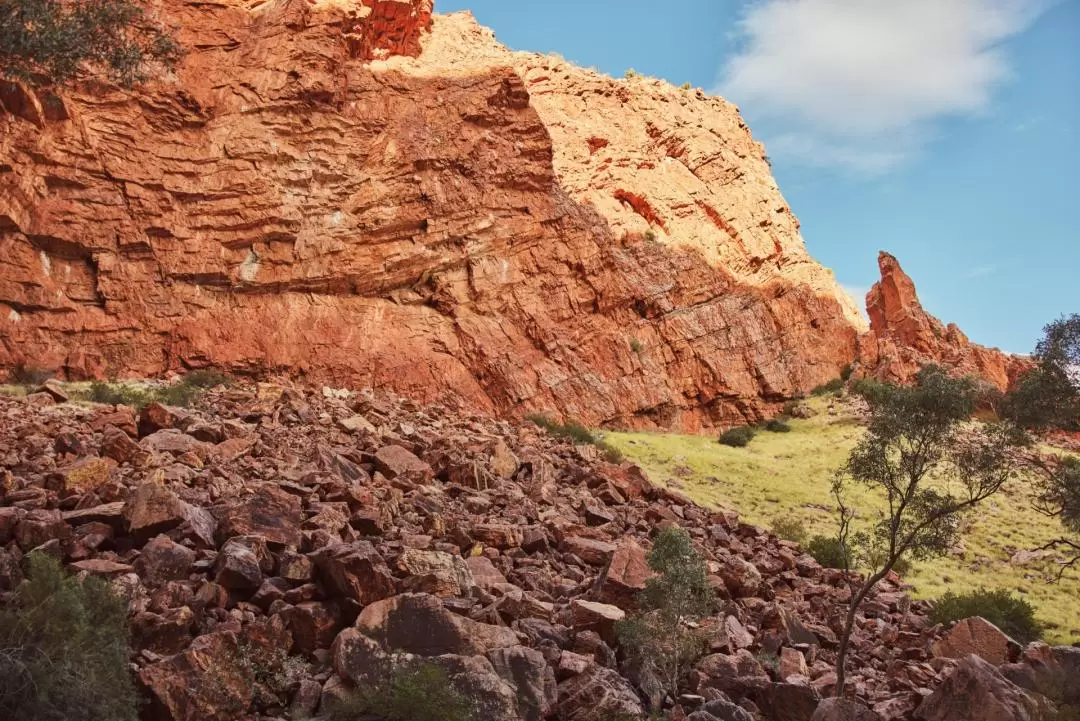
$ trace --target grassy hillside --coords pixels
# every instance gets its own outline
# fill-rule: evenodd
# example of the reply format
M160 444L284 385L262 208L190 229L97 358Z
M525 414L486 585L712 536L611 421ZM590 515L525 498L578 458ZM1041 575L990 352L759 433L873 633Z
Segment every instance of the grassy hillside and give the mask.
M608 433L605 438L630 460L642 466L652 479L680 491L702 504L738 510L747 521L768 527L778 517L795 516L804 520L810 534L834 535L836 531L830 487L831 478L863 431L852 409L829 397L810 401L818 416L805 420L792 420L790 433L760 432L747 448L733 448L719 444L711 437L638 433ZM1048 626L1047 640L1057 643L1080 641L1080 578L1076 573L1057 584L1048 583L1043 569L1036 565L1016 565L1010 560L1017 551L1039 547L1061 532L1056 523L1031 509L1029 488L1020 483L985 504L967 519L962 547L949 557L915 565L906 580L913 585L916 597L935 598L948 590L961 591L980 587L1005 588L1027 598L1037 609L1039 619ZM852 490L862 517L873 517L873 497L861 489Z

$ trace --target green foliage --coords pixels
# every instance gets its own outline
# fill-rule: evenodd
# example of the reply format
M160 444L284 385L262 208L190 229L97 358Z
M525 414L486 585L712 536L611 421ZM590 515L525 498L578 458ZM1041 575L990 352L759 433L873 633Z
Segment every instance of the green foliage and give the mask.
M849 363L844 366L841 371L840 375L840 379L842 383L847 383L851 377L854 371L853 365Z
M850 559L839 539L835 537L828 537L820 535L814 535L806 545L806 550L818 563L827 568L844 569L850 567Z
M641 77L641 74L631 68L626 71L624 77L627 79L631 79Z
M816 396L821 396L842 391L845 385L845 381L841 378L837 378L824 384L818 386L811 390L811 395Z
M23 364L18 364L9 372L9 380L11 384L22 386L29 388L36 388L46 381L54 377L54 373L48 370L32 366L28 366Z
M651 229L646 230L643 237L646 242L653 243L657 242L658 237L655 231Z
M629 344L633 352L640 354L644 352L645 348L644 344L636 338L632 338Z
M181 51L173 37L150 21L142 5L133 0L0 0L0 76L33 83L66 83L85 70L100 74L127 87L146 79L148 65L157 64L172 68L181 56Z
M808 536L808 531L805 522L800 518L793 516L783 516L774 518L772 524L772 531L779 538L789 541L805 544Z
M683 90L691 90L693 86L690 82L685 82L679 87Z
M833 493L839 508L840 531L837 541L847 568L857 561L870 572L853 593L837 659L837 696L843 696L846 653L857 610L868 594L903 558L923 560L942 555L959 540L960 522L966 512L996 493L1019 474L1016 450L1027 438L1010 424L969 424L977 404L978 386L971 378L954 379L938 367L926 366L919 372L912 387L900 387L868 380L857 381L853 389L870 407L867 434L856 445L834 480ZM869 529L851 532L855 511L847 506L848 482L863 486L882 497L888 509Z
M720 443L728 446L741 448L747 446L756 435L755 430L749 426L742 426L727 430L718 439Z
M370 689L359 689L331 707L328 721L365 721L373 716L386 721L472 721L476 713L468 698L459 693L451 686L449 678L445 671L436 665L422 664L410 670L401 670L386 681Z
M1025 374L1004 399L1002 414L1024 427L1035 430L1055 429L1080 430L1080 313L1056 320L1044 328L1044 335L1038 344L1033 355L1037 366Z
M639 612L617 625L618 638L627 654L656 672L673 698L678 697L679 681L685 668L706 652L706 641L702 634L691 625L708 616L714 609L714 595L708 584L704 558L692 547L690 537L683 529L667 528L658 533L648 556L649 566L657 575L650 579L638 598Z
M231 382L228 377L213 371L198 370L192 372L176 383L168 386L153 386L129 383L95 381L80 397L84 400L102 404L125 405L141 410L151 403L157 402L168 406L191 407L207 389L220 385L227 385Z
M137 717L137 695L127 669L126 604L113 593L104 581L91 577L80 583L76 578L67 576L57 561L43 554L32 554L29 558L29 580L17 589L13 605L0 609L0 718L27 721L135 721Z
M769 420L764 426L767 431L777 433L787 433L792 431L791 426L785 421L779 418L775 418Z
M949 624L965 619L978 616L992 623L1017 641L1026 644L1040 639L1043 629L1034 616L1034 609L1026 600L1012 596L1008 591L980 589L960 594L947 593L935 602L930 616L934 623Z
M575 421L560 423L540 414L530 414L525 418L554 436L568 439L579 445L593 445L597 447L606 461L615 464L620 464L625 460L622 452L617 448L605 442L586 427Z
M525 418L554 436L569 439L578 444L597 444L597 438L585 427L575 421L568 421L564 423L560 423L541 414L530 414Z

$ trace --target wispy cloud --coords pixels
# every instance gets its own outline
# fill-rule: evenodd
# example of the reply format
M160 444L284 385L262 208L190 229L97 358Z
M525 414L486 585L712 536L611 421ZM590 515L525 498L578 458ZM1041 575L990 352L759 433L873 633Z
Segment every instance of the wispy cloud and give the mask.
M804 164L838 167L875 175L901 164L933 136L936 122L943 118L983 112L990 106L995 89L1012 75L1002 42L1026 30L1052 0L751 0L736 30L741 49L722 67L718 90L741 107L763 133L773 157L785 156Z
M991 265L981 266L973 268L966 272L963 276L964 279L973 279L983 277L995 273L998 267Z

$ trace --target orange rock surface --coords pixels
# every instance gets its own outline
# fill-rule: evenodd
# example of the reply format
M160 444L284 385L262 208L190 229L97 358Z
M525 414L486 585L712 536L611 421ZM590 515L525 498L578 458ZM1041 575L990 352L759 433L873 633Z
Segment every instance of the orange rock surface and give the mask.
M870 289L866 300L871 330L862 340L861 361L873 376L893 382L909 382L924 364L933 363L960 373L972 374L989 382L1001 390L1006 390L1017 377L1032 366L1028 359L1004 353L999 350L972 343L955 324L945 325L924 310L917 295L914 283L891 254L883 252L878 256L881 280Z
M20 363L60 370L69 377L142 376L213 365L237 373L284 373L332 384L387 387L424 401L443 399L498 413L551 412L592 424L697 429L757 419L794 395L835 377L856 356L862 323L852 301L807 253L795 219L771 176L764 154L731 103L646 78L613 79L550 57L509 52L467 14L431 16L431 0L285 0L196 4L165 0L160 9L188 52L178 70L130 93L90 82L58 95L7 85L0 94L0 312L0 369Z

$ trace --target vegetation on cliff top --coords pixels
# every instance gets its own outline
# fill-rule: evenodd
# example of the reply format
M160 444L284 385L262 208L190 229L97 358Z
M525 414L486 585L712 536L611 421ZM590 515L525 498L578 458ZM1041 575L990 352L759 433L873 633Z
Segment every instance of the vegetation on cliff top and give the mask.
M127 88L146 79L150 67L156 64L171 68L181 56L181 50L173 36L150 20L142 4L134 0L84 0L68 3L57 0L0 0L0 76L33 84L65 84L84 72L105 77Z

